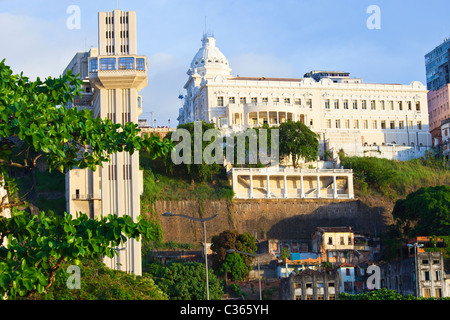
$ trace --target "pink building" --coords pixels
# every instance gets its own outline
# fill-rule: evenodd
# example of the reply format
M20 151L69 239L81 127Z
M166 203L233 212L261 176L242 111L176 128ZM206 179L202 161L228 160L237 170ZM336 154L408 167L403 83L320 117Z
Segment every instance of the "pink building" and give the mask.
M442 144L441 127L441 123L444 119L450 118L450 111L449 94L450 84L447 84L441 88L437 90L432 90L427 93L428 102L429 122L430 132L432 136L432 145L435 146Z

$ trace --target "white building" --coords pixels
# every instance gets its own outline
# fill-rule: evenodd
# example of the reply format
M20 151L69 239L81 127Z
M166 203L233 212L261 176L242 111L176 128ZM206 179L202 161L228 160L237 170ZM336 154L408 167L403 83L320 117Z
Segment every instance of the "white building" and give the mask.
M180 124L200 120L214 123L226 132L233 130L243 130L266 123L270 125L277 125L288 120L301 121L320 135L320 152L331 149L337 151L343 149L348 155L369 156L378 156L403 160L423 155L427 147L431 145L431 139L428 129L427 90L421 82L413 81L409 85L365 83L359 78L350 78L349 73L329 71L312 71L299 78L236 77L232 75L228 60L216 46L214 37L204 35L201 47L192 61L187 73L189 77L185 85L184 106L180 108L178 120Z
M147 60L145 56L137 55L136 26L136 15L134 11L125 12L118 10L110 12L102 12L98 13L99 25L99 48L91 49L88 53L77 53L67 68L81 74L84 84L84 93L75 102L75 107L92 109L94 117L109 118L115 123L124 124L128 122L138 123L138 115L142 113L141 98L138 92L147 85ZM69 171L66 176L66 189L67 209L69 213L74 215L78 212L82 212L94 217L104 216L111 214L131 216L136 222L140 212L140 198L143 187L142 171L139 170L139 152L132 155L126 152L111 154L111 161L95 171L84 169L74 169ZM133 239L128 239L123 248L117 248L118 255L114 259L105 258L104 262L108 267L140 275L142 271L141 260L141 243Z

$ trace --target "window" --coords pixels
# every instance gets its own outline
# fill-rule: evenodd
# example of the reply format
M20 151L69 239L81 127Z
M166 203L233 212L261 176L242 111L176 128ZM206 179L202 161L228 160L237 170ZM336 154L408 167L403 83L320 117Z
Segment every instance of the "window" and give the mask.
M343 101L343 107L344 109L348 109L348 100L347 99Z
M328 245L332 245L333 243L332 237L329 237L328 240Z
M401 121L399 121L399 129L404 129L404 123L401 119Z
M344 237L340 237L340 244L342 245L346 244L344 242Z
M435 273L435 280L440 281L441 279L441 272L440 270L436 270Z
M395 129L395 121L390 121L390 129Z
M355 129L359 129L359 121L358 120L354 120L354 127Z
M346 268L346 275L349 276L350 276L350 268Z
M385 102L383 99L381 102L380 100L381 110L385 110Z
M352 238L350 235L348 238L348 244L351 245L352 243Z
M122 124L125 124L131 121L130 118L130 114L129 112L127 113L122 113Z
M345 128L349 129L350 127L350 120L345 120Z
M376 110L376 104L375 100L371 100L371 110Z
M331 128L331 119L327 119L327 128Z
M325 101L325 109L330 109L330 101L331 100L327 99Z
M217 99L217 105L219 106L223 106L224 104L223 96L219 96Z
M358 109L358 105L357 100L353 100L353 109L356 110Z
M441 298L442 296L442 289L440 288L435 288L435 297L437 298Z
M330 300L335 300L335 295L329 295L328 298Z
M372 123L372 127L373 129L377 129L377 120L373 120Z
M362 100L362 110L366 110L367 108L367 101L366 100Z
M286 104L290 104L290 98L284 98L284 103Z
M300 98L296 98L294 103L296 104L294 105L300 106L301 104L301 99Z
M426 298L430 298L431 296L431 289L429 288L424 288L424 295L422 295Z
M423 276L425 281L429 281L430 279L430 272L428 271L424 271Z
M278 103L279 102L279 98L277 97L273 99L274 104L275 103Z
M338 118L335 122L336 126L336 128L340 128L340 121Z
M394 102L393 101L389 101L390 110L393 111L394 109Z
M115 70L116 68L116 59L114 58L101 58L100 61L100 70Z
M335 109L339 109L339 100L335 99L337 100L334 100L334 107Z
M399 112L400 111L404 110L403 109L403 106L402 101L398 101Z
M137 58L136 61L136 70L145 70L145 59L143 58Z
M420 101L417 101L416 104L416 111L420 111Z
M131 165L125 165L124 163L123 168L123 179L126 180L130 180L131 178Z
M333 282L328 282L328 286L329 288L333 287L334 288L335 287L335 283Z
M108 165L108 176L109 180L116 180L116 165Z
M363 127L364 129L368 129L368 120L363 120Z
M125 57L123 58L119 58L118 61L119 66L119 70L125 70L134 69L134 58L132 57Z
M312 108L312 99L307 99L306 104L308 108Z
M92 59L89 61L90 65L90 72L97 72L98 70L98 60L96 59Z
M413 129L413 121L408 121L408 129Z
M411 101L407 101L407 104L408 110L412 110L412 105Z
M255 97L251 97L251 102L252 104L256 104L257 102L257 98Z
M381 129L386 129L386 121L385 120L381 120Z
M418 130L422 130L422 126L421 121L417 121L417 128Z
M229 97L229 103L231 104L235 104L235 97ZM264 98L263 99L264 101Z
M246 97L240 97L240 103L242 104L246 104Z

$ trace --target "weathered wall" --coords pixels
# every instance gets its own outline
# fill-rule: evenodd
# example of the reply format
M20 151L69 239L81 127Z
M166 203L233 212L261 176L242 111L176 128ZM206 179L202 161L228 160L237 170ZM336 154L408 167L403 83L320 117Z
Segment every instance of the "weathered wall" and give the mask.
M273 200L259 199L257 200L238 200L196 201L192 200L180 201L157 201L154 205L154 209L159 218L162 227L165 233L163 241L173 241L181 243L197 243L203 241L203 230L202 223L179 217L161 217L161 214L168 211L193 217L208 217L218 213L218 216L206 223L208 241L215 235L223 231L233 229L241 233L245 231L253 234L257 233L258 239L309 239L314 229L319 226L351 226L355 231L373 234L385 230L386 226L391 223L390 216L390 211L381 206L368 206L359 200L297 199L285 199Z

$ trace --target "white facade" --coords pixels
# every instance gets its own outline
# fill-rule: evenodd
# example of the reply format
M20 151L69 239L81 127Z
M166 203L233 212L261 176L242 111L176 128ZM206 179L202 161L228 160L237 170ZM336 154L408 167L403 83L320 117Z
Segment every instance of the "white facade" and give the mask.
M111 12L102 12L98 13L99 23L99 48L82 55L78 54L68 67L76 69L80 64L88 70L84 79L85 87L85 92L75 105L80 108L88 108L93 110L93 117L109 118L114 123L119 123L123 125L128 122L138 123L138 117L141 112L141 98L138 92L147 85L147 62L146 57L137 55L136 36L136 15L134 11L127 12L115 10ZM93 217L105 216L109 214L114 214L120 216L129 215L135 222L140 214L140 198L143 188L143 176L139 168L139 153L130 154L126 152L122 152L111 155L111 161L94 171L86 169L75 169L68 172L66 176L66 188L67 210L71 215L81 211ZM108 267L140 275L142 274L141 257L141 243L133 239L128 239L123 248L117 248L118 255L112 259L105 258L104 262Z
M301 121L320 135L321 151L332 149L336 151L342 149L349 155L365 156L369 153L374 156L380 156L402 160L422 155L431 142L428 124L427 93L426 86L415 80L408 85L364 83L361 79L350 78L347 72L310 72L303 78L293 78L237 77L232 76L228 61L215 45L215 38L205 35L202 41L202 46L192 61L187 73L189 77L185 85L186 93L183 106L180 110L178 120L180 124L200 120L214 123L226 132L242 130L264 124L277 125L288 120Z

